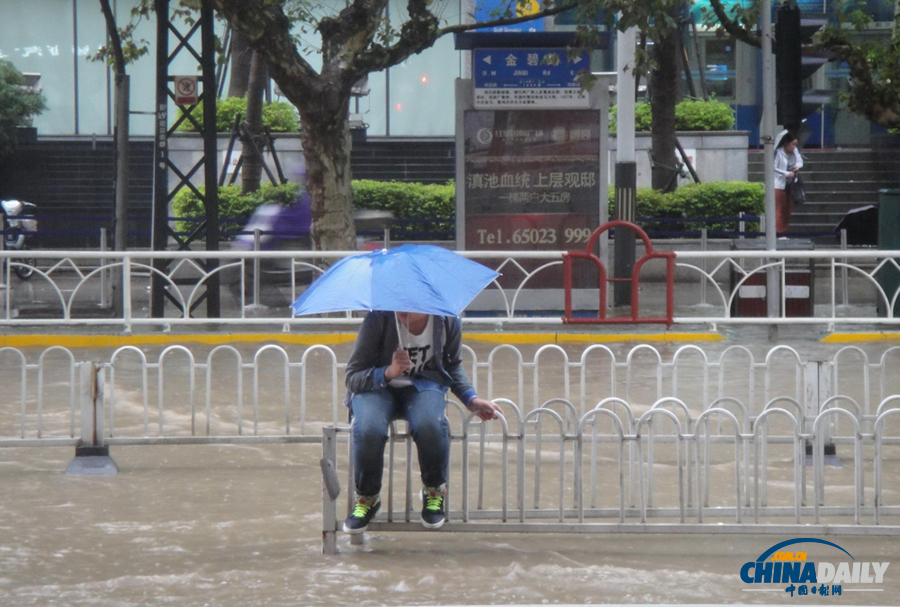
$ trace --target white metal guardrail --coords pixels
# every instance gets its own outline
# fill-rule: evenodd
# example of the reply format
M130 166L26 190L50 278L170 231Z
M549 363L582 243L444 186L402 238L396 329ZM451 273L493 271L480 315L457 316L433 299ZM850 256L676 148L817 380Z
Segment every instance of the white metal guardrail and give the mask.
M145 252L28 251L37 261L37 271L28 282L21 281L9 270L20 263L14 251L0 251L0 326L104 325L123 329L221 325L280 325L285 330L327 324L357 324L361 319L349 315L339 318L289 317L288 305L329 262L360 252ZM878 278L884 273L900 272L900 251L861 251L821 250L813 251L676 251L673 324L835 324L900 325L891 312L900 301L900 289L888 293ZM565 302L562 270L564 251L469 251L462 254L497 267L503 275L502 282L493 284L473 303L464 319L470 325L532 325L561 324ZM733 316L732 307L751 275L763 274L772 267L779 276L782 315L776 318ZM785 277L792 265L814 263L816 276L809 293L819 293L818 303L808 316L786 316L790 289ZM666 286L652 260L641 273L641 308L656 316L666 306ZM193 309L205 294L206 284L214 272L221 278L222 318L206 318L202 305L189 315L180 311ZM153 273L160 276L179 307L169 305L163 318L149 317L149 289ZM596 312L598 290L581 285L575 289L575 308L585 313ZM260 280L265 287L273 281L285 304L273 307L260 306ZM172 260L165 273L153 268L153 259ZM219 259L220 266L211 273L203 268L205 259ZM120 294L111 291L119 272L124 278ZM878 304L888 312L882 317L876 314ZM257 260L263 269L254 272Z
M892 465L900 452L900 379L896 373L900 347L888 348L874 360L859 347L842 347L826 360L809 360L792 347L776 346L759 359L745 346L732 346L713 356L696 346L682 346L669 356L646 344L618 354L604 345L591 345L572 355L557 345L540 346L527 359L521 348L506 345L493 348L483 359L465 347L465 363L481 392L501 403L505 418L490 424L480 424L455 400L448 403L454 458L449 529L487 531L707 532L900 534L893 522L900 513L900 478ZM68 349L55 346L31 355L13 348L0 348L0 447L300 443L324 442L326 468L344 470L336 442L348 429L342 377L345 366L333 349L319 345L294 351L270 344L248 353L232 346L202 347L168 346L154 355L127 345L101 360L80 363ZM371 529L419 529L412 497L416 489L411 440L395 423L389 458L391 464L384 515ZM324 513L325 550L333 550L339 517L333 482ZM848 465L826 469L823 453L832 445ZM814 455L811 473L805 464L807 448Z
M579 417L573 404L561 398L526 413L510 400L501 400L504 411L495 431L459 406L451 407L451 473L448 485L446 531L586 533L702 533L900 535L900 501L893 486L893 503L885 505L883 479L886 448L900 446L900 437L885 435L888 418L900 419L900 406L880 407L871 433L862 432L861 419L845 409L827 407L815 417L798 416L774 399L756 419L713 405L694 418L683 401L667 397L637 417L628 402L609 398ZM371 531L422 531L413 498L419 487L412 461L412 438L394 423L389 443L382 512L368 525ZM338 437L349 429L330 427L323 430L323 552L335 554L342 519L353 509L353 472L348 451L346 509L337 509L340 495ZM852 445L851 500L826 499L825 428L834 417L847 417L855 431L846 437ZM793 490L776 504L769 501L770 468L788 474ZM813 474L810 487L803 448L812 443ZM788 456L769 457L775 445L788 443ZM863 471L872 463L875 480L867 484ZM654 468L665 470L666 480L654 482ZM770 424L782 422L778 437L770 433ZM724 422L725 429L715 432L711 422ZM864 459L863 451L872 448L872 459ZM872 501L866 499L867 489L875 493ZM353 543L361 543L361 536L350 536Z
M105 359L78 363L72 351L58 346L44 349L31 361L23 350L0 347L0 446L22 446L50 441L121 444L261 442L266 441L319 442L323 426L346 425L343 376L346 365L332 348L321 345L291 348L268 344L248 352L229 345L206 347L173 345L151 355L133 346L118 347ZM799 418L815 417L826 407L850 411L864 432L872 433L877 416L886 408L900 405L900 347L889 347L874 358L857 346L842 347L826 360L811 360L787 345L770 348L761 359L745 346L729 346L714 356L695 345L684 345L666 357L654 346L643 344L618 353L608 346L594 344L572 352L557 345L538 346L528 358L518 346L500 345L481 357L464 345L464 363L475 385L485 397L513 401L525 414L559 398L574 407L571 415L579 418L607 399L629 404L637 413L668 398L684 403L695 416L709 407L726 408L752 422L775 401ZM848 422L837 418L828 426L839 444Z

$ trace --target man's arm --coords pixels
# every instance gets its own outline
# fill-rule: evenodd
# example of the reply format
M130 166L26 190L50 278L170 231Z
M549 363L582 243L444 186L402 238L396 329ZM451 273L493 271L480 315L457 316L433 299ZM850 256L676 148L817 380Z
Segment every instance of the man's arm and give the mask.
M500 407L494 403L478 396L468 377L462 364L461 347L461 321L457 318L452 318L448 324L447 340L444 346L444 365L445 369L451 377L451 390L468 409L476 414L483 420L495 419L501 412Z
M379 366L383 349L384 319L379 315L370 312L365 318L359 331L354 348L346 367L345 384L348 390L353 393L367 392L384 388L390 379L385 377L386 366Z

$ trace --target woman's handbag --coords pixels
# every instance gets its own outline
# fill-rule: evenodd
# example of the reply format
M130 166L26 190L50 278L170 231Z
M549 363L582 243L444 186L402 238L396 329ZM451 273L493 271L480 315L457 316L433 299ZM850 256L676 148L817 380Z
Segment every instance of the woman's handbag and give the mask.
M805 204L806 196L805 188L799 173L796 173L792 182L788 186L788 194L795 205Z

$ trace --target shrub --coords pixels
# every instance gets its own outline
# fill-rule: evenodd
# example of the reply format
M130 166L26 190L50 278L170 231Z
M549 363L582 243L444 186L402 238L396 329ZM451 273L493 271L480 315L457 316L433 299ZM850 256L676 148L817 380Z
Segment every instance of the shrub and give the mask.
M294 132L300 129L293 105L285 102L274 102L263 106L263 124L268 127L274 132ZM247 103L245 98L231 97L217 100L216 109L216 124L218 132L230 132L234 123L235 118L238 114L242 116L246 114ZM186 120L179 125L178 130L184 132L197 132L197 128L190 120ZM198 107L190 114L202 128L203 122L202 109ZM178 116L182 116L182 111L179 107Z
M764 184L743 182L709 182L698 184L691 184L680 187L674 192L664 194L649 188L638 188L636 197L638 224L647 232L671 232L698 231L704 227L708 228L709 232L720 231L734 231L738 229L737 222L713 222L709 224L679 221L647 221L639 218L709 218L738 217L741 212L758 215L764 212ZM615 218L614 188L610 186L609 195L610 218ZM748 223L745 228L750 231L758 229L757 223Z
M301 186L294 182L276 186L269 184L263 185L258 191L245 195L241 195L241 186L237 185L223 186L219 188L219 205L220 227L223 231L236 229L244 224L258 206L265 204L277 204L288 206L296 201L301 192ZM173 201L173 212L176 217L202 220L205 216L205 207L190 188L182 188L176 195ZM176 231L181 232L192 232L198 225L198 221L176 221ZM197 187L201 193L205 193L204 187Z
M697 100L685 100L676 105L676 129L680 131L710 131L729 130L733 128L735 121L733 110L729 105L711 98L707 101ZM636 103L635 110L635 130L639 132L649 132L651 128L652 115L649 103ZM610 132L615 132L617 124L617 107L612 107L610 118Z
M386 210L394 214L395 220L390 226L392 238L399 240L440 239L452 239L455 222L455 187L452 181L444 185L429 185L418 183L394 182L382 182L367 180L358 180L353 182L354 196L354 206L358 209Z
M635 130L639 132L649 132L651 129L651 120L652 116L649 103L637 103L635 107ZM617 124L617 106L612 106L610 114L610 120L609 129L611 133L615 133Z
M732 108L726 104L713 99L708 101L696 100L685 100L676 105L675 111L676 115L676 129L684 131L707 131L730 130L734 125L735 120Z
M16 131L18 127L30 126L32 118L42 113L46 106L46 101L43 95L24 88L25 78L11 62L4 60L0 60L0 158L11 153L14 149L16 144Z
M764 184L741 182L710 182L698 184L690 184L680 187L669 195L672 199L671 208L679 208L685 217L736 217L741 213L760 214L764 212L765 203L764 199L765 193ZM734 222L714 222L707 226L710 231L721 230L736 230L739 226ZM755 223L746 227L747 231L758 229ZM703 226L695 224L687 228L696 230Z

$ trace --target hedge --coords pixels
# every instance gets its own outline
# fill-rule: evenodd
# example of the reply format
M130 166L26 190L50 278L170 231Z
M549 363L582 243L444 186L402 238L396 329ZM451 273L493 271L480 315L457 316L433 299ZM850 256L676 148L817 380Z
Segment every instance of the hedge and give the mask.
M219 188L219 215L222 220L219 225L224 231L228 229L239 229L252 214L257 207L263 204L279 204L286 207L296 202L302 187L294 182L276 186L266 183L258 191L245 195L241 195L241 186L237 185L223 186ZM176 195L173 201L173 212L176 217L200 219L205 218L205 208L191 189L183 187ZM199 224L195 221L176 221L176 231L181 232L192 232ZM197 187L201 194L205 193L204 187Z
M676 121L676 131L716 131L731 130L735 122L734 112L729 105L719 101L712 99L707 101L697 100L685 100L676 105L675 109ZM635 130L639 132L647 132L651 130L652 115L649 103L637 103L635 107ZM610 132L616 132L617 116L617 106L610 109Z
M299 130L299 124L294 108L290 103L282 102L274 102L263 106L263 124L273 132L295 132ZM235 118L238 114L245 116L247 104L246 98L231 97L216 100L216 123L218 132L230 132L234 123ZM194 132L198 130L190 120L185 120L179 125L177 130L183 132ZM202 108L198 107L191 114L202 128L203 122ZM180 119L182 111L179 107L178 114Z
M711 231L737 231L737 222L714 222L708 224L680 221L686 218L736 218L741 212L758 215L764 212L764 184L743 182L710 182L683 186L671 193L664 194L649 188L637 189L637 218L668 218L675 221L637 221L647 232L671 232L698 231L705 226ZM357 180L353 182L355 208L391 211L396 218L390 227L392 238L398 240L453 240L455 224L455 187L452 181L440 186L416 183ZM232 228L240 226L259 205L266 203L289 205L294 203L301 192L301 185L290 183L278 186L265 185L258 191L245 196L241 195L239 185L224 186L219 189L220 218L231 220ZM203 218L206 212L191 189L183 188L173 200L173 212L177 217ZM193 221L176 221L176 230L190 233L198 224ZM615 217L614 187L609 186L609 217ZM755 222L746 224L746 230L756 230L759 226Z
M455 187L452 181L442 185L429 185L418 183L394 182L383 182L368 180L357 180L353 182L354 196L354 206L358 209L390 210L394 215L395 219L391 226L391 237L398 240L443 239L452 240L454 236L455 216Z
M708 182L682 186L673 192L664 194L649 188L641 188L637 189L636 212L637 217L668 218L674 219L738 217L741 212L758 215L764 212L764 186L760 183L738 182ZM668 232L697 231L704 227L711 231L734 231L738 229L737 222L713 222L709 224L679 221L651 221L647 222L638 220L638 224L648 232ZM609 188L610 217L615 217L614 186ZM746 224L745 229L751 231L758 229L758 224L754 222Z

